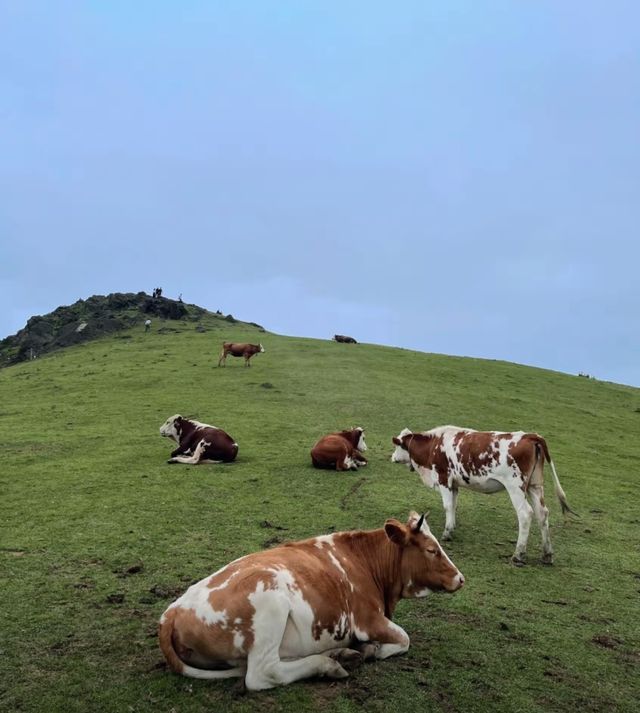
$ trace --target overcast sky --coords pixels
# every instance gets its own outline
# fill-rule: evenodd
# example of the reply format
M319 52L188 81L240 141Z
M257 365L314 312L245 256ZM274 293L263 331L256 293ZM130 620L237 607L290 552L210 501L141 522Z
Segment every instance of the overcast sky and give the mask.
M95 294L164 288L164 294L260 323L279 333L320 337L346 332L359 340L444 353L503 359L640 386L640 241L640 2L592 0L359 2L318 0L40 2L0 0L0 338L19 330L29 317Z

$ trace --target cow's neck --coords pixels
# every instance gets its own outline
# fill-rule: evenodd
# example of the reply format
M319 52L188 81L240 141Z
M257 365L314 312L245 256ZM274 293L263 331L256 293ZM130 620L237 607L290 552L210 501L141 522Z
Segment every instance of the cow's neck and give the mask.
M414 460L420 464L424 464L431 461L434 454L434 450L436 443L436 439L422 434L413 434L409 437L408 446L408 451L411 459ZM424 460L424 463L419 462Z
M183 419L181 423L179 438L180 443L186 439L186 438L192 434L196 427L192 422Z
M371 579L379 596L386 616L391 619L396 606L401 596L403 585L401 580L402 572L402 549L391 542L386 535L384 528L372 531L357 533L347 533L351 536L348 544L352 557L352 561L361 565L362 569Z

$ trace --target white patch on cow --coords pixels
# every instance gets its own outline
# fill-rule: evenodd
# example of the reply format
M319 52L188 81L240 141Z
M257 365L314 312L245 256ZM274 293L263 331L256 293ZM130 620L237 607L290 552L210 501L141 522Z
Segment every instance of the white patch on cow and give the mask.
M427 468L419 465L414 461L412 459L411 463L425 485L426 487L435 488L439 486L438 472L435 468Z
M241 651L243 650L243 646L245 638L241 631L237 630L234 632L234 636L233 643L235 648ZM236 622L241 623L241 619L237 619Z
M267 639L272 635L269 630L272 618L265 616L265 611L283 608L285 599L289 611L278 654L280 659L290 659L302 657L344 646L344 641L338 640L326 630L321 631L318 640L314 636L314 628L315 614L290 572L284 568L274 569L270 570L274 579L274 587L266 589L263 581L258 582L255 591L247 596L255 611L252 621L255 641ZM346 627L348 621L347 615L341 613L338 619Z
M265 350L262 344L259 344L261 354L262 353L266 352L265 351Z
M242 623L242 619L239 617L238 617L234 620L234 624L237 625L241 624Z
M335 555L330 551L328 554L331 561L344 577L348 581L351 591L355 590L353 583L349 579L347 573Z
M160 428L160 435L164 437L168 437L179 443L178 431L175 423L177 419L181 418L180 414L176 414L166 420L164 424Z
M332 548L334 547L334 534L324 535L316 537L314 542L315 546L321 549L325 544Z
M404 463L410 463L410 457L408 451L401 446L396 445L393 453L391 457L391 462ZM404 428L397 437L397 439L402 441L402 437L413 434L411 430L407 428Z
M360 435L357 447L357 451L358 450L362 452L368 450L367 446L364 439L364 429L361 427L356 427L355 431L356 430L360 430Z
M219 585L214 587L209 587L208 585L209 592L217 591L226 588L234 577L240 573L240 570L235 570L237 571L232 572L230 576ZM220 573L226 569L226 567L210 577L207 581L210 581Z
M211 605L208 598L211 591L207 585L210 578L209 577L200 581L189 587L183 595L170 605L169 609L176 607L193 610L196 616L205 623L209 625L219 624L223 627L228 626L228 621L226 610L215 610Z
M432 589L431 591L428 587L427 587L415 592L413 595L414 598L422 598L427 596L432 593Z

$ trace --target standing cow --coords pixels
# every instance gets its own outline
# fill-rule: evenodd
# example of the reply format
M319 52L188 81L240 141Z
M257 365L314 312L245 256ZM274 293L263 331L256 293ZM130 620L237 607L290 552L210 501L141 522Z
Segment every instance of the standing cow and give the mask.
M159 630L159 645L171 669L188 677L210 680L244 676L248 690L263 690L315 675L336 679L349 675L341 664L364 659L382 659L408 651L410 641L407 633L390 619L400 598L421 598L434 591L454 592L464 585L464 577L447 556L429 529L425 517L412 512L406 524L390 518L382 528L370 531L341 532L292 543L242 557L193 585L161 615Z
M513 432L481 432L454 426L443 426L421 433L412 433L408 428L392 439L396 448L390 459L395 462L408 463L420 476L425 485L440 491L446 515L446 521L443 540L450 539L456 523L457 494L460 487L483 493L493 493L506 488L518 517L519 535L512 561L516 564L524 564L531 520L534 513L541 531L543 550L542 563L553 564L553 553L548 524L548 510L544 503L543 480L543 467L545 459L550 465L553 475L556 494L560 502L563 513L572 512L560 483L545 440L537 433Z
M224 342L220 355L218 366L226 366L226 359L229 354L235 357L244 357L246 367L250 367L250 361L251 357L258 353L262 353L266 352L262 344L257 345L246 343L238 343Z
M172 452L168 463L180 463L196 465L203 463L219 463L235 461L238 451L238 444L222 429L176 414L168 419L160 428L161 436L171 438L178 443L178 447Z
M322 437L314 446L311 451L311 457L314 468L334 468L338 471L355 470L360 466L367 466L367 460L361 452L368 450L364 438L364 430L361 426L350 429L332 433Z

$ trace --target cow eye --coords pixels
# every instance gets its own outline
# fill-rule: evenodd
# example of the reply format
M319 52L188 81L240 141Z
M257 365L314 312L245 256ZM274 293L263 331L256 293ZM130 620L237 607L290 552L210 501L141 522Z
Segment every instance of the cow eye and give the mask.
M438 551L434 548L427 548L427 552L431 554L436 554L437 552Z

